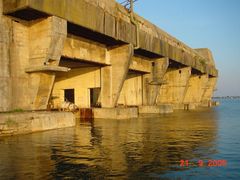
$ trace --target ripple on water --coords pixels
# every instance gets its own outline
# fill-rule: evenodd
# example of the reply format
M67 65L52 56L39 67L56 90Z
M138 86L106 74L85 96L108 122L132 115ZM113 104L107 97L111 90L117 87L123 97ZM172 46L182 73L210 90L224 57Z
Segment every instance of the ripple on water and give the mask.
M126 120L97 120L90 122L79 123L76 127L43 132L20 136L0 139L0 177L7 179L99 179L107 178L114 179L160 179L175 179L179 178L188 179L240 179L240 143L239 141L240 133L239 129L240 125L240 101L236 102L232 102L224 101L221 106L214 109L208 109L184 112L180 111L176 113L164 115L142 117L138 119ZM225 159L229 164L225 167L199 167L197 162L202 159L205 163L211 159ZM189 167L183 167L180 166L180 160L189 160Z

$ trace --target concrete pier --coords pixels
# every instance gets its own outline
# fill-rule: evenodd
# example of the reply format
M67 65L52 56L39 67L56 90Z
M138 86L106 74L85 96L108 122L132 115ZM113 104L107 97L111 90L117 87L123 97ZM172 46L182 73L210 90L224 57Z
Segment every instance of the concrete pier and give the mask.
M137 118L138 116L138 108L123 108L119 107L121 108L94 108L93 110L94 118L103 119L130 119Z
M36 132L41 131L63 128L75 126L76 122L75 118L73 114L69 112L17 112L13 113L0 113L0 137L3 136L9 136L23 134Z
M147 106L139 106L139 114L164 114L171 113L173 112L173 108L172 105L166 104L162 104L164 105Z
M0 0L0 100L0 113L16 109L29 110L44 110L59 109L63 101L67 100L75 104L80 108L93 108L96 116L100 118L120 118L136 117L138 113L159 113L172 112L172 109L193 109L202 106L212 106L212 97L218 78L218 74L211 51L207 48L193 49L162 30L135 13L134 17L140 30L136 30L136 25L131 21L129 13L126 9L114 0L60 0Z

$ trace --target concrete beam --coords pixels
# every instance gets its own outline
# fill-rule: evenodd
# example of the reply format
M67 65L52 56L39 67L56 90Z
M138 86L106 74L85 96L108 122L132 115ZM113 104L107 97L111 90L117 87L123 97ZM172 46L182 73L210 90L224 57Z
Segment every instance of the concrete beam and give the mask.
M132 70L144 73L149 73L151 72L152 64L150 59L142 57L137 56L133 56L132 59L129 69Z
M166 83L167 84L163 84L160 88L157 99L157 104L170 104L174 105L174 108L177 109L182 105L186 92L188 85L191 73L191 67L183 67L185 68L173 69L168 69L165 75L164 76L164 80Z
M44 65L42 66L35 66L29 67L25 69L25 72L29 73L40 72L67 72L71 70L72 69L64 67L56 66L52 66Z
M124 45L122 46L113 48L108 51L108 58L110 59L111 65L112 66L108 66L101 68L101 101L102 107L115 107L117 104L118 99L129 69L129 68L133 54L133 46L131 45Z
M62 54L62 56L74 59L83 60L95 63L106 65L110 65L110 62L107 62L106 54L107 50L105 45L99 43L80 37L72 35L68 35L68 36L64 44L64 48Z
M169 64L169 62L168 58L161 58L157 59L152 62L153 64L152 69L150 74L143 75L143 105L146 105L151 106L156 105L156 102L157 96L159 92L160 86L164 83L163 79L164 75L165 74Z

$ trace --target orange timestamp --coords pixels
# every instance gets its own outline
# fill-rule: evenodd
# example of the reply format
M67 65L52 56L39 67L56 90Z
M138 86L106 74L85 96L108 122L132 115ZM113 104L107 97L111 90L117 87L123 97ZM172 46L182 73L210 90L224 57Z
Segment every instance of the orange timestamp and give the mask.
M220 159L222 160L206 160L208 161L199 160L196 162L191 162L188 160L180 160L180 167L186 167L193 166L204 167L208 166L206 167L223 167L227 166L227 160L226 160Z

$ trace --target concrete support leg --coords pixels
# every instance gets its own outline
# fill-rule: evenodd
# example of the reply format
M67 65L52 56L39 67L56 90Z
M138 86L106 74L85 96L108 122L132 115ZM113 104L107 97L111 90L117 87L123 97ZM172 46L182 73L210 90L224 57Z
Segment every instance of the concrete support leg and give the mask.
M128 72L131 59L133 55L133 46L131 45L125 45L123 46L117 47L112 49L108 51L108 58L110 59L111 65L112 66L108 66L101 68L101 103L102 107L107 107L111 108L116 107L119 96Z
M120 94L117 105L124 106L137 106L142 105L142 75L136 74L131 73L133 74L128 74L125 81L123 85L123 87Z
M204 92L201 100L201 104L202 106L211 107L212 102L211 100L217 83L217 77L209 77L208 80L207 85Z
M200 105L200 103L202 99L202 97L208 82L208 75L205 74L203 75L192 74L190 77L186 93L184 99L183 103L188 106L188 108L192 109L196 108L196 106Z
M160 89L157 99L157 103L160 104L171 104L173 105L175 109L181 108L185 95L189 81L189 80L191 73L191 67L183 67L185 68L175 69L168 69L165 75L164 76L164 80L166 83L161 86Z
M163 82L163 78L165 73L166 73L169 63L169 62L168 58L160 58L158 59L157 59L153 62L152 71L150 74L145 74L143 77L143 105L150 106L156 105L156 101L160 86Z
M6 111L10 110L11 106L11 88L10 69L10 60L8 50L10 46L9 47L10 40L8 35L10 31L6 19L3 19L2 14L2 0L0 0L0 112L2 111Z
M35 65L43 66L41 65L57 66L59 63L64 45L65 40L67 36L67 21L57 17L51 17L47 19L36 23L30 27L29 33L30 55L29 62L30 66L37 66ZM53 86L55 77L55 73L54 72L50 73L35 73L31 74L31 83L32 87L31 91L32 99L32 108L40 110L41 109L46 109L49 101L50 96Z

